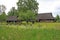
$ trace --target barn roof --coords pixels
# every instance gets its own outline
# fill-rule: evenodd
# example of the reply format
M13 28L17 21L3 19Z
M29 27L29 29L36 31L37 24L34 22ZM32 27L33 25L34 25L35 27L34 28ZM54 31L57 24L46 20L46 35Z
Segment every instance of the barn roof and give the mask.
M37 15L37 19L54 19L53 15L51 14L53 13L41 13Z
M16 21L17 20L17 16L9 16L7 19L7 21Z

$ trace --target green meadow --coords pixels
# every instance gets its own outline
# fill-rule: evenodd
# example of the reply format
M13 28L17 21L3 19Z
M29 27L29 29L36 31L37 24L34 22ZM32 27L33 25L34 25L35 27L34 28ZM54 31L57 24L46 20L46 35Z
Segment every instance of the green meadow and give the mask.
M4 23L0 23L0 40L60 40L60 23L33 23L35 24L30 23L26 24L28 23L18 24L10 24Z

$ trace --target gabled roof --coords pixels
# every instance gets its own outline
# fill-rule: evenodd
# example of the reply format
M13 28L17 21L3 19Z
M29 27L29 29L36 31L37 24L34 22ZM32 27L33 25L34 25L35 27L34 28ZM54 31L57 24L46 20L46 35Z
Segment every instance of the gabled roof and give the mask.
M53 15L51 14L53 13L41 13L37 15L37 19L54 19Z
M17 16L9 16L7 19L7 21L16 21L17 20Z

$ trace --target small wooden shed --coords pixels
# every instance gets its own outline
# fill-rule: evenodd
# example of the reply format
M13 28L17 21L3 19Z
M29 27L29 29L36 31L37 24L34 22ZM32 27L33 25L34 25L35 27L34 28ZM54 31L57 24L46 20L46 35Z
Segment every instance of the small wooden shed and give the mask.
M18 21L18 17L16 16L10 16L7 18L7 22L17 22Z

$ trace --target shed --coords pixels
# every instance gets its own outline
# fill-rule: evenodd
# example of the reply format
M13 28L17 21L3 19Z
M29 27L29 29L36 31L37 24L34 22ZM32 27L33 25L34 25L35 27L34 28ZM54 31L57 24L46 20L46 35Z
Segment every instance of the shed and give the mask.
M18 18L17 16L10 16L7 18L7 22L17 22Z

